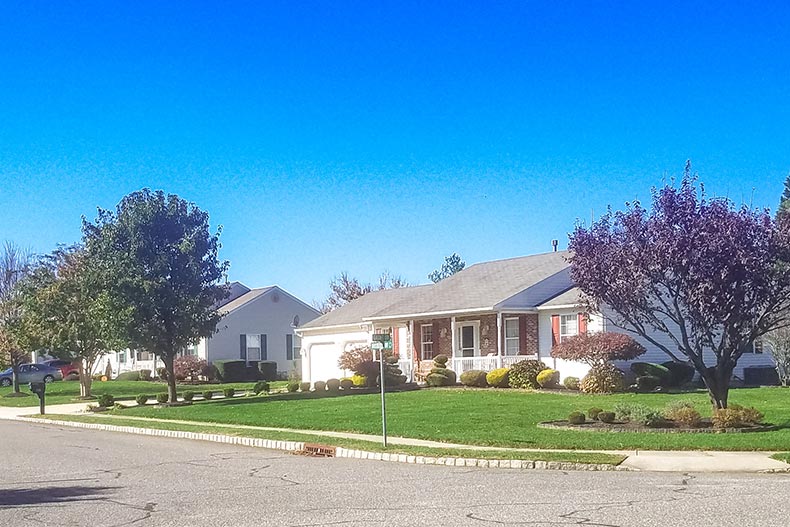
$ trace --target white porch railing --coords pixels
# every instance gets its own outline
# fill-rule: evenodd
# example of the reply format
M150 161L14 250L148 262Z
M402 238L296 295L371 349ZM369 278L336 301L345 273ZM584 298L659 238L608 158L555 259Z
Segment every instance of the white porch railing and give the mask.
M470 370L481 370L487 372L500 367L509 367L518 362L525 360L533 360L538 357L535 355L510 355L498 357L494 354L489 356L463 357L453 357L451 368L459 375Z
M399 368L407 378L408 383L413 381L413 364L410 360L406 359L407 360L399 360L397 364Z

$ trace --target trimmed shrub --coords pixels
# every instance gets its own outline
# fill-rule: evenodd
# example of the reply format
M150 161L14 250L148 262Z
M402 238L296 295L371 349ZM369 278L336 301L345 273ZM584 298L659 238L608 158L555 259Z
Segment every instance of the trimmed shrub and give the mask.
M702 419L700 413L694 407L684 407L678 409L671 414L671 417L664 413L665 417L683 426L692 428L697 427L700 425Z
M438 387L450 385L450 378L442 373L432 373L426 376L425 381L428 386L434 387ZM446 371L451 371L450 369Z
M143 370L139 370L139 380L144 381L151 381L152 379L152 374L151 370L147 369L141 369ZM115 379L118 380L118 378Z
M437 354L433 359L434 363L441 366L445 366L449 360L449 357L443 354Z
M638 391L643 392L650 392L654 390L660 386L662 382L660 378L655 376L649 375L644 375L636 378L636 386Z
M635 362L630 365L630 370L638 377L654 377L658 379L658 385L662 385L668 381L671 376L670 371L665 367L659 364L644 362Z
M140 406L146 405L147 401L149 400L149 396L145 394L138 394L135 398L135 402Z
M286 390L291 393L293 393L300 389L300 383L295 381L290 381L286 386Z
M457 377L454 371L446 367L448 357L440 354L433 359L433 367L430 374L426 376L426 384L433 387L455 385L457 382Z
M276 361L260 361L258 364L259 376L261 380L266 381L273 381L277 380L277 365Z
M313 386L315 392L325 392L326 390L326 382L322 381L316 381Z
M509 376L509 383L511 387L522 389L536 389L540 387L536 378L540 372L547 369L546 365L542 361L536 360L524 360L515 363L511 366Z
M593 367L590 371L582 380L580 384L580 390L584 393L598 394L613 393L623 391L624 387L624 376L622 371L608 364Z
M507 368L499 368L494 370L493 370L486 375L486 381L489 386L496 388L507 388L509 385L509 377L511 369ZM527 362L526 360L521 362Z
M302 392L309 392L312 385L308 382L300 382L299 385L299 390Z
M479 370L469 370L461 374L460 378L460 382L465 386L476 387L487 387L486 372Z
M162 404L167 403L169 399L168 393L159 393L155 395L157 403Z
M650 427L654 427L661 426L664 422L662 414L651 408L641 404L623 403L619 403L614 406L615 413L618 420L631 422L637 424Z
M257 381L253 387L253 392L255 395L259 395L260 393L264 392L268 393L270 390L270 386L268 382L264 381Z
M338 392L340 389L340 380L338 379L329 379L326 383L326 389L331 392Z
M631 403L617 403L613 406L613 410L616 415L617 420L624 421L629 421L632 409L635 405Z
M109 408L113 406L115 402L113 395L109 394L103 394L98 396L97 402L100 407Z
M246 362L242 360L222 360L220 361L214 361L213 365L216 369L217 378L222 382L226 383L233 382L243 382L249 380L249 374Z
M204 391L202 394L204 400L210 400L213 398L214 394L214 392L209 390L210 391Z
M157 369L156 367L156 372L157 376L160 380L167 381L167 371L165 367L158 367Z
M694 367L682 362L668 361L660 364L668 370L669 374L668 378L664 380L667 387L679 387L689 383L693 380L695 373Z
M740 405L731 404L729 408L739 413L740 418L743 423L748 424L759 424L764 419L764 415L754 407L744 407Z
M559 371L551 369L544 369L537 375L536 380L539 386L543 388L554 388L558 386L559 382L560 375Z
M713 413L711 420L714 427L719 429L732 428L736 428L744 426L745 423L742 421L740 412L736 409L730 408L726 408L722 409L716 409Z
M363 375L356 374L351 377L352 383L353 381L354 386L359 387L366 387L370 384L367 377Z
M223 394L225 398L230 398L234 397L235 393L235 389L233 388L226 388L224 389L223 390Z
M571 390L578 391L580 388L580 382L579 378L570 376L571 377L567 377L563 380L563 384L566 389Z
M584 424L586 420L584 413L576 411L571 413L568 417L568 422L575 425Z
M174 358L174 373L177 380L186 380L197 381L200 377L205 375L208 368L208 364L205 360L193 355L185 355Z
M593 367L602 366L614 360L632 360L645 353L646 349L629 336L621 333L607 332L600 332L596 333L584 333L564 339L552 349L551 354L553 358L583 362Z
M118 381L141 381L141 371L126 371L128 372L123 372L118 375L115 380ZM149 371L149 378L150 376L150 369Z
M614 412L601 412L597 415L597 419L601 422L609 424L614 423L616 417Z
M599 414L604 411L600 408L594 407L588 410L587 415L588 416L590 420L595 420L597 419Z
M194 398L195 392L188 390L183 393L183 397L184 401L191 402Z
M344 378L340 380L340 386L342 390L349 390L354 387L354 383L353 379L349 378Z

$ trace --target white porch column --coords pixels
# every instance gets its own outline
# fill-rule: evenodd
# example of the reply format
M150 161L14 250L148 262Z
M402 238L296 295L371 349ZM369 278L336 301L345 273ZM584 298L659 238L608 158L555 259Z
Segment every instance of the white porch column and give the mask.
M503 327L502 318L502 313L498 312L496 316L497 322L497 344L498 342L497 351L497 362L498 368L503 368L503 358L502 360L503 352L503 336L502 325Z
M455 368L455 362L457 350L457 335L456 318L454 315L451 319L451 359L454 370Z

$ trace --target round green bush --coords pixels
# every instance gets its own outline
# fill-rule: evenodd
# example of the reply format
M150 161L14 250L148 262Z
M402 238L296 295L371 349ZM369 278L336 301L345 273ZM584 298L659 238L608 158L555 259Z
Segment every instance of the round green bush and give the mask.
M299 390L302 392L309 392L310 390L311 384L308 382L303 382L299 383Z
M443 354L438 354L440 355L436 355L433 359L433 362L438 365L446 365L449 360L449 357Z
M314 391L317 392L325 392L326 390L327 383L323 381L316 381L313 386L314 386Z
M138 394L135 398L135 403L136 401L137 405L142 406L146 404L149 399L149 396L145 394Z
M431 373L425 377L425 381L428 386L437 387L446 386L450 384L450 378L442 373Z
M641 392L650 392L655 390L661 384L661 380L657 377L649 375L644 376L636 377L636 382L637 390Z
M97 402L100 407L109 408L113 406L115 402L113 395L109 394L103 394L98 396Z
M224 389L223 390L223 394L225 398L230 398L234 397L235 393L235 389L233 388L226 388Z
M469 370L461 374L460 378L460 382L465 386L476 387L487 387L486 372L479 370Z
M169 399L169 397L167 393L159 393L155 395L157 403L162 404L167 403Z
M270 390L270 386L268 382L264 381L257 381L253 387L253 392L255 395L259 395L259 394L264 392L268 393Z
M661 364L664 367L669 371L669 377L665 381L666 386L671 387L679 387L689 383L693 380L696 371L693 366L691 366L685 363L673 361L668 361Z
M597 416L597 420L601 422L610 424L614 422L615 420L615 413L613 412L600 412Z
M579 378L570 376L563 379L563 384L567 390L572 390L577 391L579 390L580 382Z
M543 388L552 388L556 387L559 383L560 374L559 371L552 369L545 369L537 374L536 380L539 386Z
M351 377L354 386L359 387L367 387L368 385L368 380L367 376L356 374Z
M658 378L660 383L670 380L671 376L670 370L666 367L660 364L645 362L633 362L630 366L631 371L638 377L650 376Z
M584 413L576 411L571 413L568 417L568 422L575 425L584 424L586 420Z
M214 394L214 392L212 391L204 391L202 394L204 400L210 400L213 398Z
M190 402L194 399L195 393L196 392L190 391L186 391L183 393L183 397L184 401Z
M354 387L354 383L352 379L350 378L344 378L340 380L340 388L345 391L345 390L349 390L353 388Z
M326 389L331 392L336 392L340 390L340 385L341 381L338 379L329 379L326 383Z
M608 364L593 367L580 383L580 389L583 393L602 394L620 392L624 390L624 377L623 372L613 366Z
M286 386L287 391L291 393L293 393L300 389L300 384L299 382L291 381L293 382L289 382Z
M524 389L535 389L540 388L537 379L538 374L542 371L547 369L546 365L541 361L537 360L523 360L512 365L510 369L509 380L510 387Z
M511 369L507 368L500 368L493 370L486 375L486 381L489 386L496 388L506 388L510 386L509 382L509 378Z
M593 407L588 410L587 415L588 416L590 420L596 420L601 412L603 412L602 408Z

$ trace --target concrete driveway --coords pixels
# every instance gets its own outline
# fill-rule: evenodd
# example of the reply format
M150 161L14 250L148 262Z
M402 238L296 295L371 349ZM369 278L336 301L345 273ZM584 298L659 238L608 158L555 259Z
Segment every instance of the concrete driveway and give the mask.
M97 526L146 525L199 526L410 526L559 525L719 527L786 524L786 497L790 487L790 475L775 475L559 472L456 468L341 459L306 458L271 451L218 444L56 427L52 425L0 421L0 435L6 457L0 480L0 525L74 525Z

